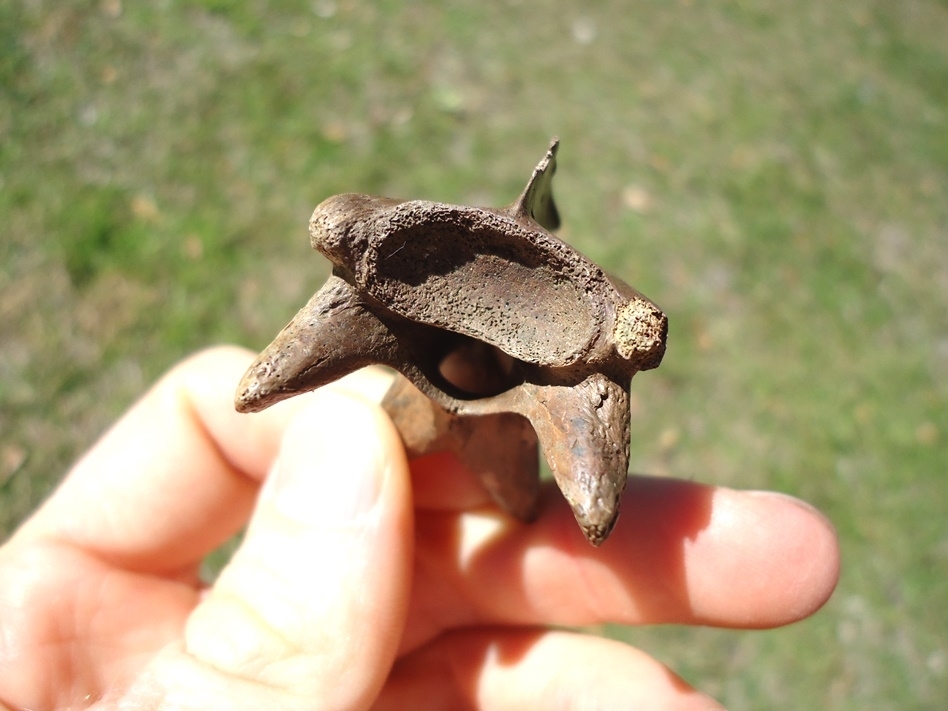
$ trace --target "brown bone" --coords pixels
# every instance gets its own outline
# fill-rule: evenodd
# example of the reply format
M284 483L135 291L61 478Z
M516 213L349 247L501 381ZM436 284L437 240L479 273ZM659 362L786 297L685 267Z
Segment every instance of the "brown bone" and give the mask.
M503 210L420 201L403 201L360 194L335 195L317 206L310 221L311 244L334 263L333 275L253 363L238 387L235 405L240 412L259 411L283 399L321 386L368 364L384 364L402 373L382 402L400 431L410 456L445 449L454 450L501 506L524 521L534 517L538 484L537 439L542 447L554 476L587 539L598 547L614 527L629 461L629 385L635 372L658 367L666 348L667 318L653 302L598 267L548 231L560 226L551 188L558 142L554 139L518 200Z

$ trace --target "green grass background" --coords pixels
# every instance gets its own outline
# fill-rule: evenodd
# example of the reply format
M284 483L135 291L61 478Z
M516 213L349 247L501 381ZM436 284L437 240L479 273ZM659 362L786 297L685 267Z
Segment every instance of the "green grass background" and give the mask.
M567 240L657 301L670 316L671 336L664 364L634 381L633 469L725 485L776 489L809 499L832 518L842 538L843 580L829 605L811 620L777 631L741 632L670 627L604 630L644 648L734 709L934 709L948 698L948 135L948 4L943 0L769 0L414 2L170 0L148 3L15 0L0 5L0 532L7 533L47 494L75 456L161 372L194 349L225 340L260 349L323 281L328 267L309 247L304 226L313 207L328 194L357 191L499 206L514 199L554 133L562 139L556 188Z

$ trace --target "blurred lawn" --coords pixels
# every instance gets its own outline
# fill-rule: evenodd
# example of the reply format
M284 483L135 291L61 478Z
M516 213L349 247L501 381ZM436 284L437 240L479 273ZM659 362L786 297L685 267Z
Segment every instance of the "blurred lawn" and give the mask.
M732 709L924 709L944 703L948 690L948 129L948 2L933 0L780 1L412 2L172 0L156 3L13 0L0 6L0 531L6 533L43 498L74 457L163 370L194 348L231 340L259 350L323 281L327 266L309 247L304 226L313 207L327 195L350 190L491 205L512 201L553 134L562 136L557 189L566 239L659 302L670 316L672 340L662 368L635 379L633 469L741 487L773 487L808 499L832 516L843 540L844 576L835 597L817 617L787 629L751 633L666 627L607 631L644 647Z

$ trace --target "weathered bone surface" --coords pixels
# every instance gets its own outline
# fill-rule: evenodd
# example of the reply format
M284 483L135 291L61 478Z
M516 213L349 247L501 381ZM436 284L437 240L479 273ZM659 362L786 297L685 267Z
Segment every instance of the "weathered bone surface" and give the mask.
M287 397L315 389L368 364L385 364L402 373L382 403L399 429L410 456L451 448L477 474L496 501L516 517L527 521L534 516L538 486L538 439L557 482L589 542L599 546L614 527L629 462L629 386L634 373L659 366L665 350L668 320L659 308L640 293L611 276L549 232L560 225L551 189L558 143L554 140L518 200L504 210L346 194L330 197L316 208L309 225L313 246L333 262L333 275L253 363L238 387L235 405L240 412L259 411Z

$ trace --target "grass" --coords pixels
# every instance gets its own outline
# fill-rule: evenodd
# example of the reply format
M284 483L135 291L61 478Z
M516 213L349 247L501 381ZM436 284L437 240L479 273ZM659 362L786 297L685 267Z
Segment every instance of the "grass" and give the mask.
M494 205L513 200L552 134L562 136L557 189L566 239L659 302L670 316L672 335L665 363L634 382L633 468L733 486L775 488L806 498L831 515L843 541L844 569L840 589L819 616L787 629L753 633L672 628L607 630L642 646L733 708L929 709L948 695L948 529L945 524L948 425L948 7L944 2L703 1L569 4L555 0L527 3L177 0L169 3L15 2L0 5L0 530L7 533L44 497L78 453L160 373L184 354L216 341L237 341L259 349L322 282L327 266L307 247L305 220L322 197L349 190Z

